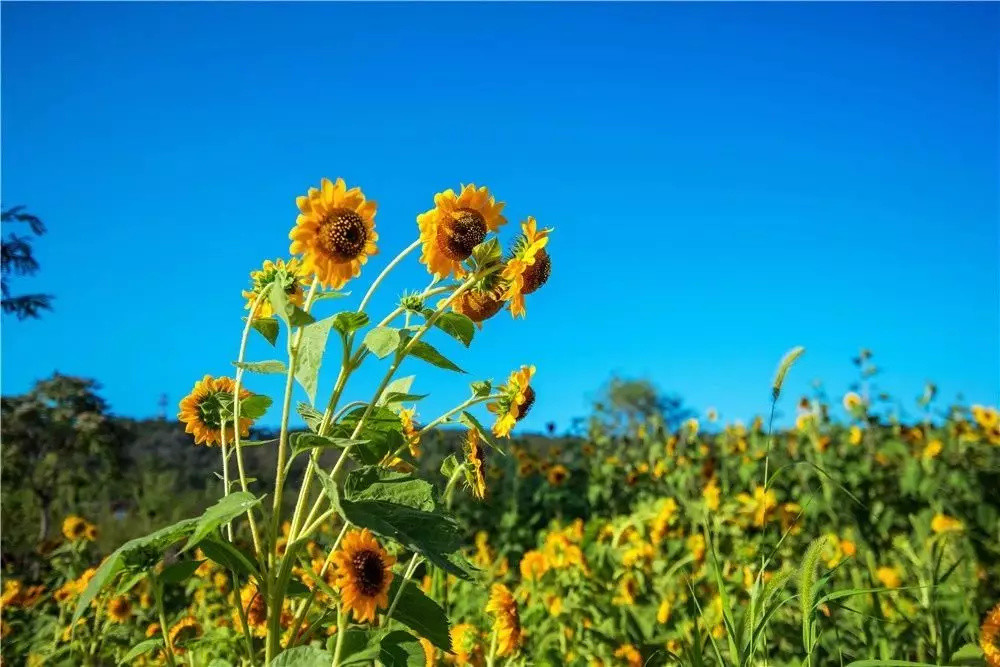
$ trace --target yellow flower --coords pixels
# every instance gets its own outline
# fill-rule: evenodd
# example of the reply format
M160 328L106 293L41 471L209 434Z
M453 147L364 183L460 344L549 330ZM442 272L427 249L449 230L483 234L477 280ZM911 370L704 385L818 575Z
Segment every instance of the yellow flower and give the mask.
M640 541L635 542L623 555L622 561L623 567L633 567L638 564L647 566L651 565L655 552L653 546L646 542Z
M567 468L561 464L556 464L550 468L547 474L547 479L550 485L555 486L561 486L566 481L569 476L569 472Z
M632 574L626 574L620 581L617 595L613 600L613 604L620 606L631 606L635 604L636 595L638 594L638 583Z
M1000 425L1000 412L996 408L979 405L973 405L971 410L974 421L984 430L988 430L993 429Z
M712 511L718 511L720 500L720 490L716 478L713 476L708 482L703 490L702 494L708 509Z
M551 616L558 616L561 612L563 608L563 601L561 596L555 595L548 595L545 599L545 605L548 611Z
M242 291L242 295L246 302L245 309L250 311L260 294L270 291L272 285L277 282L282 285L289 302L301 308L304 304L305 296L303 285L307 275L303 273L301 263L298 258L292 258L287 263L282 259L264 261L261 269L252 271L250 277L252 285L251 289ZM253 319L270 317L274 314L269 295L265 294L261 299L256 310L252 313Z
M128 621L131 616L132 610L131 604L126 596L120 596L112 599L109 603L107 609L109 619L116 623L124 623Z
M843 406L848 412L852 412L863 405L863 400L856 392L849 392L843 396Z
M922 453L923 459L929 460L937 457L941 452L943 448L943 444L941 440L935 439L928 442Z
M96 541L99 535L99 530L97 526L93 524L87 523L85 531L85 539L92 542Z
M478 632L474 625L464 623L452 626L450 633L451 644L456 664L461 665L469 665L474 663L478 656Z
M964 528L964 524L959 520L941 513L937 513L933 518L931 523L931 527L934 532L938 534L952 532L961 532Z
M704 558L706 550L706 543L703 535L699 534L695 534L688 537L686 541L686 546L693 556L696 562L701 562Z
M507 221L501 214L504 204L495 200L486 187L477 188L471 184L462 187L458 196L451 188L434 196L435 207L417 216L422 251L420 262L426 265L429 272L438 278L442 279L452 274L459 278L466 275L461 263L470 257L474 248L485 240L487 233L495 231Z
M983 651L986 662L989 667L1000 667L1000 642L998 642L998 636L1000 636L1000 604L996 604L988 613L984 619L981 627L980 644Z
M672 498L666 498L662 503L653 521L650 536L653 542L660 543L665 536L670 525L673 521L678 508L676 501Z
M145 638L151 638L161 633L161 628L159 623L154 622L148 625L145 632Z
M248 583L242 587L239 593L239 603L243 608L247 623L253 636L262 637L266 636L267 610L267 602L262 592L258 590L256 586ZM238 610L234 609L232 613L234 627L242 628L241 622Z
M492 430L496 437L508 437L515 424L526 416L530 410L535 400L535 390L530 386L530 382L535 372L535 367L526 365L511 374L506 385L500 388L501 396L494 402L488 403L487 408L498 417Z
M695 418L689 418L685 423L685 427L690 438L693 438L697 436L699 431L699 421Z
M537 230L536 220L530 216L522 224L522 234L516 242L502 274L507 286L503 296L504 300L509 300L512 317L523 317L526 313L524 296L535 291L547 281L551 272L551 261L545 249L551 229Z
M220 444L222 440L221 415L231 412L232 399L235 386L234 380L226 377L215 378L206 374L203 379L195 383L192 392L181 400L178 419L185 424L185 432L194 435L195 444L205 444L209 446ZM254 420L248 418L240 417L240 435L246 437ZM234 438L235 431L230 417L227 421L226 434L228 439ZM252 395L248 390L241 388L240 393L241 402Z
M0 598L0 608L5 608L9 606L16 606L22 590L22 584L19 580L5 579L3 586L3 592Z
M672 608L671 602L668 598L664 598L659 605L657 613L657 622L661 624L666 624L670 619Z
M522 636L519 613L516 602L508 588L502 584L494 584L491 589L490 597L485 610L495 616L494 630L497 636L497 655L501 657L514 654L520 646Z
M631 644L625 644L616 649L614 656L623 659L628 666L629 667L640 667L643 665L641 653Z
M338 178L335 183L323 177L320 189L309 188L306 196L297 197L296 202L300 212L295 226L289 234L291 240L290 253L302 256L302 271L314 274L323 286L339 289L350 279L359 275L363 264L377 251L376 243L378 236L374 229L376 202L366 200L361 190L355 187L348 190L343 179Z
M486 278L481 286L475 286L463 292L452 301L451 307L454 312L468 316L481 330L483 322L497 314L503 307L506 302L500 293L499 284L491 289L486 287L491 284L495 284L499 279L499 275L493 274Z
M200 636L202 632L201 626L194 617L189 615L183 618L171 627L169 633L170 643L173 647L175 653L181 654L186 650L182 648L183 644Z
M360 531L351 530L344 537L340 548L332 557L337 570L336 582L341 592L342 601L346 611L352 611L355 620L359 622L374 622L377 608L388 607L388 590L393 578L392 567L396 559L382 548L367 528Z
M779 514L783 533L787 532L792 535L796 535L802 532L802 524L800 514L803 508L797 503L791 502L787 502L782 504L779 510Z
M399 414L402 425L404 438L408 446L411 456L415 458L420 457L420 432L414 420L416 409L401 409Z
M898 588L901 584L901 577L898 567L884 566L877 568L875 575L885 588Z
M553 532L546 536L543 551L551 567L558 569L573 566L578 566L582 569L586 569L586 565L581 548L572 542L566 535L560 532Z
M536 550L530 550L525 553L520 562L519 568L523 579L527 581L535 581L541 578L549 569L549 563L547 557L543 553Z
M483 500L487 492L487 484L485 476L486 467L485 450L478 431L474 429L469 429L466 435L465 444L465 459L472 477L472 493L478 500Z
M863 436L863 430L858 426L855 425L850 427L848 439L849 443L854 446L858 445L862 442Z
M435 667L437 664L437 650L431 642L425 638L420 638L420 643L424 653L425 661L425 667Z
M62 525L62 532L66 539L72 541L77 541L85 538L86 535L87 523L83 518L75 515L70 515L65 518Z
M797 416L795 424L796 429L800 431L805 431L809 429L813 422L815 416L811 413L803 413Z
M753 526L762 527L766 524L768 518L776 506L776 498L773 490L768 490L765 492L763 487L754 485L753 490L753 495L742 493L737 494L737 499L743 506L743 512L753 516Z

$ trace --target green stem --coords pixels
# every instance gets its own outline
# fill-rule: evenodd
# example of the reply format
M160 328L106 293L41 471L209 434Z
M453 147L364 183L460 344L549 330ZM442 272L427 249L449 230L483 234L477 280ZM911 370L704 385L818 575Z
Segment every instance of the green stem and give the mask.
M386 627L391 619L393 613L401 598L404 590L418 565L419 554L414 553L404 573L403 579L391 604L386 613L384 620Z
M154 573L151 571L149 576L154 595L154 599L158 615L162 635L164 639L165 651L168 664L171 667L175 666L174 652L169 632L169 628L166 622L166 617L163 604L162 591L160 583L156 578Z
M221 447L223 466L224 497L229 496L229 471L228 456L225 427L225 420L221 420ZM226 525L228 539L231 543L233 540L233 531L232 522L228 521Z
M371 285L362 300L358 308L358 312L363 312L377 288L394 267L400 263L407 255L421 245L421 240L419 238L398 254L383 270Z
M303 622L315 597L315 589L310 592L306 600L299 611L293 623L292 642L296 641ZM345 523L340 533L333 544L318 575L321 580L324 576L341 541L349 528L349 524Z
M346 616L342 605L338 603L337 610L337 636L334 654L331 667L337 667L340 661L343 645L343 640L346 633L345 622Z

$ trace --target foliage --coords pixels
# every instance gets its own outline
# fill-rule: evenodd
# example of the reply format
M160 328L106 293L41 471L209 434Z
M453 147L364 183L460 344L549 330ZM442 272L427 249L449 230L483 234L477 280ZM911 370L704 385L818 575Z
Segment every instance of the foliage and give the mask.
M0 290L2 294L0 305L4 313L12 313L17 315L18 319L39 318L41 310L51 310L52 295L42 294L29 294L14 296L10 292L9 279L13 276L31 276L39 270L39 264L35 258L30 238L11 232L5 236L0 244ZM46 231L44 223L36 216L25 211L23 206L17 206L0 211L0 222L7 224L14 223L26 223L35 236L42 236Z

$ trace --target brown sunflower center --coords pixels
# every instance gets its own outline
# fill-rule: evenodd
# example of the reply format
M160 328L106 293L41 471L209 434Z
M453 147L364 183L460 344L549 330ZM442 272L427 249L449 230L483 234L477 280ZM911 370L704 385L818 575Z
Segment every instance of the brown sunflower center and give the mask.
M504 301L491 292L478 290L470 290L461 294L455 305L456 311L469 317L473 322L480 323L497 314L503 306Z
M381 555L371 550L363 550L354 555L352 562L357 580L358 589L366 596L372 597L381 591L385 577L385 567Z
M361 216L356 211L345 208L335 208L329 212L320 227L317 234L320 246L333 258L341 263L355 259L363 253L368 239L368 231Z
M545 249L540 249L535 256L535 262L527 267L523 275L524 285L522 291L525 294L529 294L535 291L546 283L551 273L551 260Z
M517 420L519 421L526 417L528 414L535 401L536 395L532 387L528 386L523 391L524 401L519 408L519 414Z
M451 220L439 226L437 238L439 248L448 258L457 261L463 261L471 255L474 248L485 240L487 229L485 218L478 211L463 208L455 211Z

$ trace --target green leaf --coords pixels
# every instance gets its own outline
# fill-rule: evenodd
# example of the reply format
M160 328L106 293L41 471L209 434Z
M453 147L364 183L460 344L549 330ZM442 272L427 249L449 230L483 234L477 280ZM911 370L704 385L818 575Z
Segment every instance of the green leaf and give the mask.
M289 579L285 592L287 597L303 597L310 594L310 589L298 579Z
M293 456L297 454L310 449L319 448L331 448L344 449L352 445L362 445L368 441L362 440L353 440L346 438L323 436L317 434L304 432L299 432L291 434L290 439Z
M459 313L451 312L446 312L441 315L435 320L434 325L463 344L466 348L470 345L475 333L475 326L472 320L467 316Z
M481 398L489 396L492 390L492 382L488 380L475 382L470 384L472 391L474 397Z
M138 657L163 646L163 642L162 638L153 638L142 641L134 646L121 659L119 664L131 664Z
M269 294L269 299L274 313L284 321L289 328L293 327L306 325L315 321L313 317L296 305L289 301L283 286L279 281L275 281L272 285Z
M269 360L260 362L232 362L234 366L251 372L263 374L283 374L287 373L287 367L282 361L276 360Z
M491 431L485 428L477 418L469 412L463 411L460 417L460 422L464 424L469 428L475 430L486 443L495 450L506 456L504 449L498 444Z
M333 659L331 654L324 650L310 646L297 646L284 651L277 656L270 664L274 667L330 667Z
M346 630L341 650L341 666L365 663L370 663L378 658L380 649L377 634L355 627ZM335 641L335 636L330 638Z
M425 665L425 658L422 647L417 638L404 631L399 630L388 633L381 639L378 660L385 667L413 667Z
M261 499L248 492L240 491L224 497L205 511L197 521L196 527L181 552L185 552L191 549L220 526L243 514L261 502Z
M333 328L337 330L341 335L347 335L365 326L369 323L369 319L368 315L362 312L348 311L336 314L333 318Z
M191 576L203 561L194 560L182 561L175 563L164 569L160 576L161 581L167 584L174 584L183 582Z
M252 328L262 335L273 347L276 343L279 331L279 327L278 320L273 317L255 318L251 324Z
M392 404L398 404L406 402L415 402L427 397L430 394L413 394L393 392L382 396L387 405Z
M444 514L437 506L436 490L431 484L414 476L368 465L348 473L342 493L327 476L320 477L334 506L348 522L395 541L412 551L420 553L433 564L464 579L471 579L471 573L457 556L461 543L460 527L453 518Z
M318 432L321 423L323 419L323 415L310 405L303 402L298 402L296 408L298 413L306 423L309 429L314 432Z
M279 442L277 438L273 439L265 440L240 440L240 448L249 447L253 447L269 445Z
M981 665L983 660L983 652L979 645L971 643L964 645L953 653L948 663L961 666L970 665Z
M238 547L226 541L221 540L214 536L210 535L200 542L199 547L206 556L213 561L245 577L258 576L257 569L252 558Z
M449 370L461 373L465 373L465 371L443 356L431 345L421 340L411 342L407 347L408 354L428 362L438 367Z
M240 418L258 419L263 416L272 404L272 399L267 396L258 394L254 394L242 400L240 407Z
M373 465L379 463L389 453L399 450L405 444L402 433L402 425L399 415L385 407L374 407L366 418L357 439L364 440L365 444L352 447L347 451L354 460L363 465ZM359 407L345 415L335 427L334 436L348 438L353 434L358 422L367 410L367 407Z
M295 368L295 378L306 392L310 402L314 404L319 371L329 332L336 315L307 325L302 328L297 361Z
M152 567L160 559L164 550L185 535L193 531L197 523L198 519L186 519L141 537L126 542L106 558L99 567L78 600L70 625L74 627L76 622L82 615L99 592L108 584L126 567Z
M379 358L384 358L393 352L398 348L400 341L400 333L398 329L387 327L376 327L369 331L364 338L364 345L374 354Z
M441 474L447 479L450 479L459 464L455 454L449 454L442 462L440 469Z
M387 385L381 396L376 404L378 406L390 406L401 401L392 398L396 395L408 395L415 377L412 375L395 379Z
M451 651L448 618L441 606L422 592L413 581L409 581L403 590L393 614L393 618L403 623L439 648L447 652ZM394 576L388 596L389 600L394 600L399 590L401 578Z
M350 296L351 292L344 292L333 290L326 291L317 291L312 299L314 303L321 300L343 298Z

